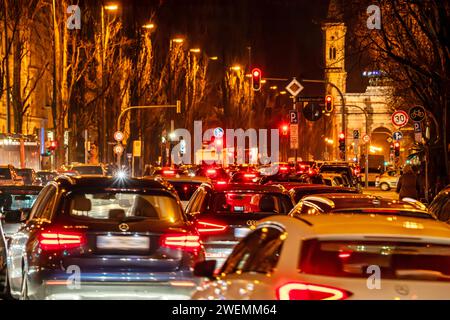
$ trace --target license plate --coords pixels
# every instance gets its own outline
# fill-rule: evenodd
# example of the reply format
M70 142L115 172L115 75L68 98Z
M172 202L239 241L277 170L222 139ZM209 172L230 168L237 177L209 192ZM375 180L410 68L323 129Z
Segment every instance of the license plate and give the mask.
M242 238L246 236L251 230L248 228L235 228L234 231L234 236L237 238Z
M148 250L150 246L150 241L149 237L135 236L97 236L97 248L102 249L108 249L129 250Z

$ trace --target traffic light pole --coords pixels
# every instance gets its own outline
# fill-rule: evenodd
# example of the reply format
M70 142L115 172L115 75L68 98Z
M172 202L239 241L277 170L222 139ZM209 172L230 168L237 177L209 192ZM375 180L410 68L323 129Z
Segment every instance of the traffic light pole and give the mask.
M339 93L341 101L341 110L342 128L342 132L346 133L345 116L345 112L346 108L345 101L343 94L339 88L333 83L326 80L318 80L304 79L299 80L302 82L309 83L322 83L328 85L329 85L335 89ZM346 161L346 150L344 150L343 153L343 160Z
M119 115L118 119L117 120L117 131L122 131L120 130L120 126L123 115L127 112L131 110L138 109L145 109L166 108L176 108L177 112L177 113L181 113L181 101L177 99L177 104L175 105L160 105L140 106L133 106L123 109ZM117 163L118 169L120 169L121 163L121 155L123 154L117 153Z

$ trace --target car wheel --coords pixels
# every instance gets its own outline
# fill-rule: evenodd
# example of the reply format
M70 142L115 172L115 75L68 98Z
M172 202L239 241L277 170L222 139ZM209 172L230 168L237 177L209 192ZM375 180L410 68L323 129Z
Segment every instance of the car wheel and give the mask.
M384 191L389 191L390 189L390 188L389 184L385 183L381 183L380 185L380 189Z

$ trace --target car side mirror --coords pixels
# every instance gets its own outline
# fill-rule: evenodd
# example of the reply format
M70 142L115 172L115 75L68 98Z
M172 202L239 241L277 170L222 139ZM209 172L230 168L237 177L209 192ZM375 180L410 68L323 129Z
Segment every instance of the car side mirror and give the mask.
M215 278L214 277L214 272L216 268L216 264L217 264L216 260L205 260L199 262L195 264L194 269L194 276L201 277L205 277L211 279Z
M28 216L23 210L9 210L4 212L4 219L5 223L9 223L14 224L23 222L27 220Z

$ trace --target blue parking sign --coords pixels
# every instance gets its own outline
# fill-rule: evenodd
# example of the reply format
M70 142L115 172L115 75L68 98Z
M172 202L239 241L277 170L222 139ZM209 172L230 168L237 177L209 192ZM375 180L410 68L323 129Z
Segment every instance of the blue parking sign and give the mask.
M402 139L403 138L403 134L399 131L395 132L393 134L393 139L396 141L398 141Z

